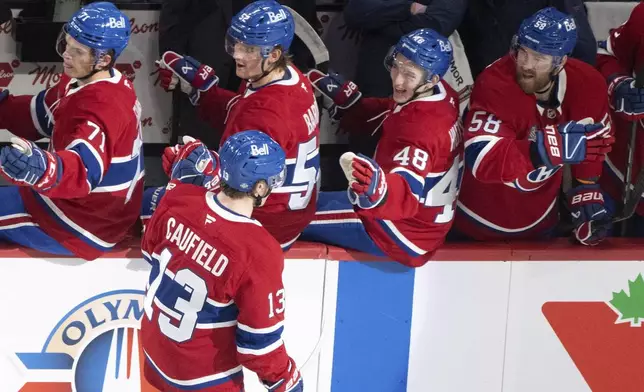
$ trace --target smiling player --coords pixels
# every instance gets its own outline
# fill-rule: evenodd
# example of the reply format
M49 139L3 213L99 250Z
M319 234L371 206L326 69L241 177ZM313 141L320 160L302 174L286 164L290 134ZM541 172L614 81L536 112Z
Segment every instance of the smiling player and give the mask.
M167 51L160 62L163 87L172 90L179 84L182 91L188 94L193 104L198 105L200 116L219 132L223 133L222 142L232 135L246 129L260 129L279 143L286 153L287 171L286 183L272 194L264 207L255 210L254 215L278 241L284 250L291 246L313 217L318 190L319 170L319 114L312 87L307 79L290 61L288 51L294 36L294 23L291 13L274 0L252 2L234 17L226 38L226 50L235 60L237 76L245 80L238 92L228 91L217 86L218 79L213 69L190 57L186 57Z

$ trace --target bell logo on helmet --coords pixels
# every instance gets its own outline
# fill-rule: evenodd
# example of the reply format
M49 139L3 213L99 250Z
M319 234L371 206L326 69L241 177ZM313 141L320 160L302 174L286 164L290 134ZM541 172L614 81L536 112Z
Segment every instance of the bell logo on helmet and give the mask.
M113 29L116 28L126 28L125 19L122 17L117 18L119 19L112 17L110 17L107 26Z
M269 18L271 22L272 23L276 23L287 19L287 15L284 9L280 9L278 13L271 12L267 12Z
M448 41L443 41L439 40L438 42L440 47L440 50L443 52L448 52L452 50L451 45Z
M576 26L574 20L572 19L568 20L565 20L563 23L566 30L566 31L570 32L571 31L576 30Z
M269 151L268 144L264 143L260 148L256 145L251 145L251 155L254 156L261 156L268 155Z

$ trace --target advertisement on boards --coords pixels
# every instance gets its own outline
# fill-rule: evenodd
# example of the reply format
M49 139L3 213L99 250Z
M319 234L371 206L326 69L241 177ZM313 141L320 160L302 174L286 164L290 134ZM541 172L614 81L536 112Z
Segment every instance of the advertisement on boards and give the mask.
M3 304L3 321L0 325L0 391L7 392L148 392L157 391L146 382L142 372L144 357L140 345L139 331L141 318L145 316L143 309L144 292L149 275L149 265L142 259L99 259L89 262L76 259L0 258L0 272L12 278L0 284L0 297L7 299ZM337 279L337 268L327 268L326 260L288 260L284 274L286 313L287 320L283 336L287 349L301 369L309 391L315 391L319 376L329 380L330 363L320 366L320 351L329 350L329 341L322 341L322 330L333 331L333 325L324 325L323 308L332 313L335 306L334 286L328 282ZM254 373L245 371L246 392L266 391Z

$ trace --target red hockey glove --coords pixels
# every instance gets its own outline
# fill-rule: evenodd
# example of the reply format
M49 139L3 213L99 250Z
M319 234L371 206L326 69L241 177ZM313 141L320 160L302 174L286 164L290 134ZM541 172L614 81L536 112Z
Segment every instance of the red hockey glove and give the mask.
M581 244L586 245L593 246L598 244L608 236L610 225L608 224L611 219L610 215L604 207L604 200L602 192L598 185L593 184L591 185L580 185L570 190L567 194L568 201L571 212L573 223L575 227L574 233L575 237Z
M59 182L62 175L62 164L58 156L47 151L41 149L33 143L24 139L16 137L11 138L12 145L3 147L0 153L0 168L4 176L14 184L31 186L38 191L45 191L55 186Z
M157 63L159 65L160 81L162 87L168 91L176 88L177 82L181 81L181 90L188 95L192 104L197 105L199 100L200 92L205 92L213 86L218 84L219 80L211 66L202 64L190 56L183 56L171 51L166 51Z
M351 203L363 209L369 209L374 208L384 203L388 190L385 173L375 161L361 154L357 155L348 151L340 157L340 163L345 174L349 182L348 196Z
M340 74L331 71L328 75L316 69L314 69L305 74L315 88L332 104L324 106L328 110L331 118L338 121L342 116L343 112L358 102L362 95L357 86L354 82L345 80Z
M184 145L178 145L166 148L162 160L164 170L171 180L177 179L183 183L188 183L204 187L208 189L213 189L218 186L220 177L219 175L218 154L212 151L209 151L203 143L189 136L183 136Z

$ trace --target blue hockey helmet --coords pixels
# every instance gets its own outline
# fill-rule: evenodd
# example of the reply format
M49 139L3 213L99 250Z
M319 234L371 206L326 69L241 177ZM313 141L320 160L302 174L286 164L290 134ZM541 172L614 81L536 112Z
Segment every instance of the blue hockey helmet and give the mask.
M514 45L526 47L536 52L547 55L555 57L555 66L565 56L570 54L573 50L575 46L577 38L577 28L573 17L561 12L553 7L549 7L538 11L533 15L523 21L514 40Z
M421 68L426 71L426 81L429 82L435 74L442 78L448 70L453 57L453 49L451 44L448 39L431 29L425 28L416 30L402 37L396 45L390 49L389 53L385 59L385 67L390 70L397 54L401 54Z
M279 144L263 132L255 130L248 130L231 135L219 150L222 180L225 184L234 189L243 192L250 192L255 184L261 180L265 180L270 189L278 188L284 183L286 172L285 153Z
M130 20L113 4L109 2L97 2L91 3L77 11L64 26L59 39L57 47L58 52L62 57L65 47L65 33L77 41L93 50L97 58L107 53L110 49L114 50L114 60L118 57L127 46L131 32Z
M285 52L289 49L294 37L295 27L292 14L284 7L273 0L263 0L253 2L241 10L233 19L227 33L226 42L226 49L228 53L232 55L235 43L239 42L249 46L255 46L260 48L262 57L267 57L275 47L280 46Z

